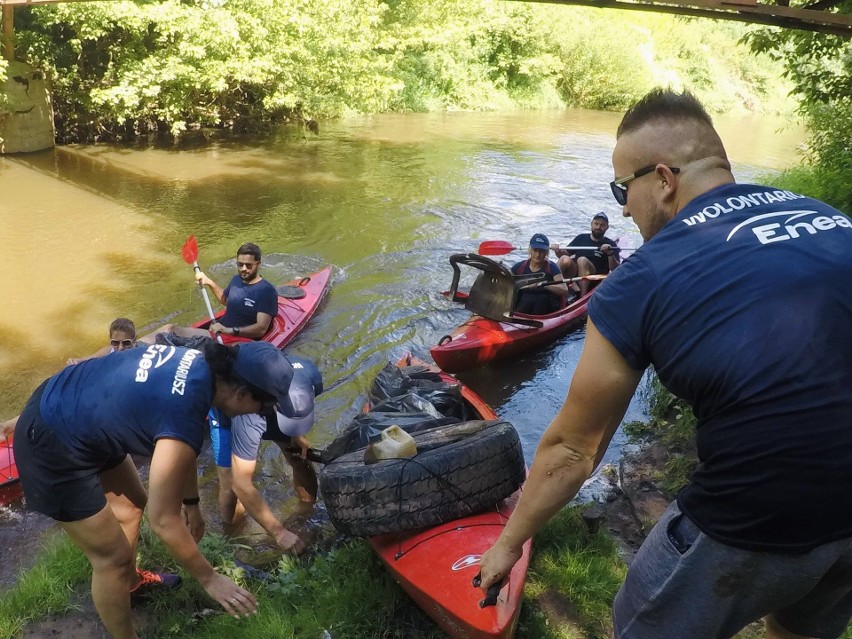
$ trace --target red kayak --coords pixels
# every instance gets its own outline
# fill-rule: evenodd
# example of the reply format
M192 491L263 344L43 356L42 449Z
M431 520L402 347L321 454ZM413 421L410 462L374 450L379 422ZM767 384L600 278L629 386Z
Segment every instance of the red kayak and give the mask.
M282 348L293 339L298 332L304 327L315 312L327 292L332 272L332 266L328 266L313 274L277 287L279 293L278 314L273 320L271 328L263 338L278 348ZM22 496L12 444L12 437L8 441L0 442L0 506L8 504ZM224 343L232 343L251 340L230 336L223 336ZM193 325L199 328L204 328L210 324L210 319ZM224 314L224 309L217 316Z
M0 505L6 505L21 496L21 489L18 477L18 471L15 462L11 436L7 441L0 442Z
M530 326L497 321L475 315L442 338L437 345L430 349L430 354L441 369L448 372L456 373L496 361L516 358L549 344L582 325L586 318L591 291L560 310L547 315L536 316L517 313L515 317L528 320L536 320L541 326Z
M431 528L372 536L368 541L394 578L421 608L453 639L512 638L515 632L531 550L531 541L525 543L523 555L498 593L496 587L491 593L494 602L486 602L486 596L481 589L472 587L472 582L479 572L478 566L483 552L492 546L500 534L520 495L520 489L488 511L446 522ZM493 410L470 389L462 385L462 396L482 420L498 419ZM429 366L423 362L408 355L397 366ZM458 383L453 377L441 372L444 381Z
M276 287L279 294L278 303L278 313L262 340L271 343L278 348L285 347L307 323L318 307L327 292L332 273L332 266L328 266L312 274ZM247 338L222 335L223 342L227 344L252 341ZM192 325L197 328L207 328L212 322L208 319ZM224 309L216 314L217 319L224 315Z

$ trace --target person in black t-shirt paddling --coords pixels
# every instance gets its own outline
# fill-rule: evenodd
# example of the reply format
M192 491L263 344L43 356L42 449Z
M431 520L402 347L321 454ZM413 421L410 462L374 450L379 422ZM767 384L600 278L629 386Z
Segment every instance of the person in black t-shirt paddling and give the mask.
M596 274L608 274L620 264L620 253L615 241L605 235L609 227L608 218L604 212L597 212L591 222L591 233L577 235L566 247L562 248L557 244L552 244L551 248L558 259L557 263L565 279ZM596 283L585 280L580 280L579 285L580 292L584 295ZM584 247L575 249L571 247Z

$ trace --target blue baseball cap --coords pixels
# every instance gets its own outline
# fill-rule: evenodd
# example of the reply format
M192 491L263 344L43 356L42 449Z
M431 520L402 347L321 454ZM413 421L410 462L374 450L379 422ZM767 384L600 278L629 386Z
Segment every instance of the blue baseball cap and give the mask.
M602 210L594 215L592 219L603 219L608 222L608 217Z
M529 244L530 248L537 249L541 249L548 250L550 247L550 243L546 235L539 233L535 233L532 237Z
M279 409L288 417L294 417L297 413L290 400L289 391L294 374L293 367L282 352L267 342L246 342L236 346L237 353L233 368L234 372L246 381L276 398L278 402Z
M322 374L312 360L291 354L284 355L294 368L294 378L291 386L296 384L305 385L310 385L315 396L320 395L324 390Z

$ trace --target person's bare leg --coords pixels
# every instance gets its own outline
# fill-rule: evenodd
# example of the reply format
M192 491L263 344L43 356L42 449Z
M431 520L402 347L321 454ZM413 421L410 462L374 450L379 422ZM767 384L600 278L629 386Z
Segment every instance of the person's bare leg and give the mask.
M575 260L569 256L565 255L558 259L557 264L565 280L569 280L572 278L577 276L577 264ZM580 290L575 282L568 282L566 284L571 291L578 294Z
M139 477L137 468L128 454L120 465L101 474L100 479L109 505L114 515L125 534L134 556L144 509L147 502L147 494Z
M316 472L312 463L303 459L297 454L287 451L284 444L277 442L282 451L284 458L291 467L293 474L293 481L294 489L301 503L311 505L315 504L318 491L318 480Z
M577 268L577 264L575 260L569 256L565 255L558 259L557 264L562 272L563 278L568 279L576 277L578 272Z
M780 625L774 617L774 616L770 614L764 618L765 626L765 639L814 639L804 636L795 634L787 630Z
M245 520L245 511L244 507L237 497L232 486L232 479L231 468L217 467L218 485L218 494L217 498L220 516L225 534L229 535L233 534Z
M594 266L590 260L581 256L577 261L578 276L585 276L592 275L596 273ZM591 282L587 280L580 280L579 285L581 295L586 295L592 286Z
M59 522L75 544L86 556L93 568L91 591L95 607L105 627L113 639L137 639L130 606L130 589L139 581L135 569L135 557L124 531L108 504L98 513L79 522Z

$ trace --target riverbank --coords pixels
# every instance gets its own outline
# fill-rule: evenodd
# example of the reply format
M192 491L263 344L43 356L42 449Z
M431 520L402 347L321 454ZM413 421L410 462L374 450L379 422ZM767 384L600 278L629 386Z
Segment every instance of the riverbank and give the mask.
M208 534L202 543L203 551L220 570L239 578L256 593L262 606L257 616L236 622L214 608L199 586L188 579L175 597L158 597L134 611L145 637L191 636L225 639L235 633L261 637L299 637L435 639L443 636L391 580L363 540L347 540L329 530L311 550L309 556L296 560L285 558L255 568L241 562L238 557L247 558L241 540L229 541L217 534ZM641 541L671 501L660 482L675 453L658 441L637 441L625 447L619 463L605 467L588 483L577 500L584 505L564 509L536 538L517 637L537 639L604 638L609 631L609 606ZM78 639L104 636L88 594L88 569L85 561L48 520L37 515L24 514L30 534L14 542L4 538L3 557L16 557L0 567L0 639L60 636ZM171 569L175 568L155 538L146 529L139 547L142 564ZM760 624L755 624L737 637L751 639L762 636ZM634 423L629 429L637 437L645 437L647 432ZM30 569L16 579L11 564Z

